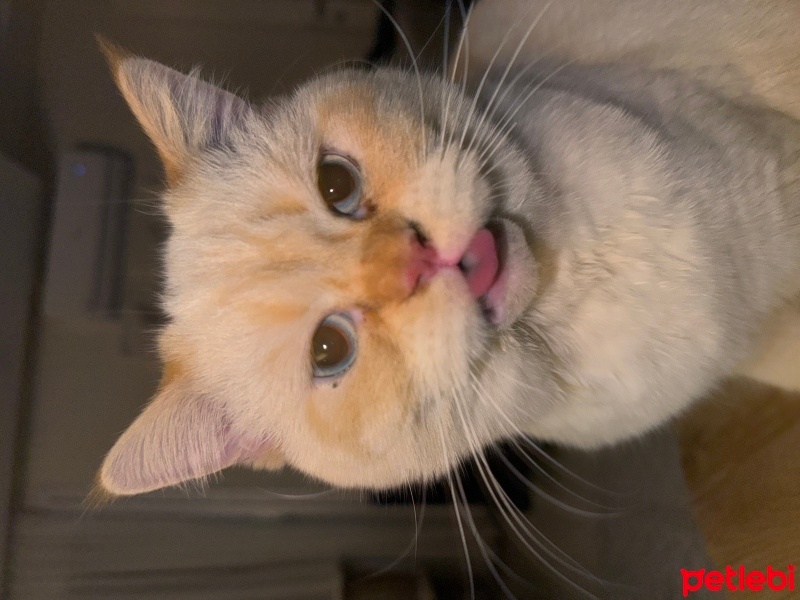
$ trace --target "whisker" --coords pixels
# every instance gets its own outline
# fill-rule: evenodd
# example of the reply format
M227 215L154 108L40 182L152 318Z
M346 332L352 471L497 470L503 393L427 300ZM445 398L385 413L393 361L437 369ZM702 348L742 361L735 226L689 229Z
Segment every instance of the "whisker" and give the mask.
M486 112L487 120L491 119L496 113L497 109L502 103L502 102L511 91L515 89L520 79L521 79L529 73L531 69L539 64L540 58L529 62L521 69L517 73L511 81L506 84L504 89L499 84L497 90L502 89L503 93L494 100L494 104L489 111L490 106L486 106Z
M162 201L157 197L155 198L125 198L103 199L90 199L70 200L70 204L93 205L101 205L105 204L112 205L123 205L127 204L136 205L149 205L153 207L159 207Z
M417 551L417 547L419 532L420 523L418 522L418 518L415 499L414 498L413 489L409 483L409 492L412 502L412 506L414 517L415 528L414 547L415 561L416 559ZM424 516L424 505L422 509L423 514ZM423 494L425 493L423 487Z
M553 483L557 485L566 492L587 503L597 506L602 510L594 511L586 510L572 505L562 500L551 494L539 486L534 484L521 472L513 464L503 453L499 453L499 457L509 471L510 471L532 492L545 499L552 504L567 512L587 517L614 516L618 516L621 512L608 509L604 506L595 503L579 495L565 486L551 475L545 471L546 475Z
M530 435L525 432L494 402L489 399L489 395L482 382L473 375L471 381L473 387L477 386L476 392L485 404L494 408L497 416L503 419L513 435L518 438L511 437L511 442L526 462L565 491L580 500L593 505L601 509L614 512L620 509L616 507L604 505L583 496L556 479L520 446L518 439L522 439L541 456L556 468L584 486L604 495L614 498L628 498L629 495L604 488L587 480L569 469L544 451ZM524 383L516 381L517 385L524 385Z
M526 464L535 470L552 484L568 495L581 502L595 507L597 511L585 511L596 516L605 515L615 515L624 512L625 507L617 507L602 503L592 499L576 491L557 478L541 465L522 448L516 440L511 440L511 443L515 449L517 454L524 460ZM571 507L575 510L586 510L575 507Z
M427 489L423 486L422 493L422 498L420 514L419 526L416 527L415 536L414 559L417 560L419 531L420 531L424 517L425 511L427 507ZM412 502L413 500L413 494L412 496ZM415 519L416 517L416 511L415 513Z
M495 152L499 144L502 140L515 125L513 118L525 104L530 97L534 94L554 76L575 61L569 61L564 63L552 71L534 86L521 100L518 97L515 101L498 122L498 127L494 135L486 142L493 147L491 155Z
M371 0L391 23L396 30L408 52L412 62L412 66L416 76L418 88L422 123L421 131L423 147L423 156L427 156L427 140L425 112L424 92L417 57L414 53L412 47L408 38L396 20L386 8L377 0Z
M450 20L452 7L452 0L448 0L445 9L444 20L444 32L442 74L443 83L447 81L448 62L449 58ZM447 126L447 120L449 111L450 89L443 86L440 101L440 114L441 132L439 142L440 150L440 154L443 158L445 148L444 142Z
M462 34L463 32L464 48L464 76L462 80L462 93L466 90L466 86L469 63L469 39L468 22L473 10L472 5L468 10L465 6L463 0L457 0L463 23ZM453 72L453 79L455 76L455 72Z
M476 90L474 91L471 105L468 113L466 119L459 144L459 147L463 147L465 138L473 117L481 92L489 74L497 58L513 32L519 23L515 23L507 32L501 40L496 49L483 73ZM528 9L529 11L533 4L531 4Z
M273 96L278 88L285 91L284 80L287 74L302 60L307 58L309 51L305 51L305 52L297 54L294 59L279 72L268 92L265 96Z
M569 582L568 577L559 571L538 551L532 547L528 540L534 543L551 559L569 571L576 572L591 579L600 582L590 572L562 550L551 540L530 522L518 508L514 506L507 494L493 475L483 452L474 453L479 473L486 484L490 495L501 515L524 546L538 559L555 573ZM473 447L475 433L465 418L460 406L462 399L456 399L455 403L459 413L464 433L468 440L468 446Z
M343 59L327 65L315 72L316 74L320 75L332 72L342 67L347 67L353 65L364 65L372 69L378 68L379 65L375 62L364 58L351 58L347 59Z
M548 460L553 462L569 475L587 487L596 488L596 491L608 494L615 493L595 485L569 470L543 451L529 435L525 432L494 402L489 399L489 395L480 381L473 376L472 383L476 393L487 406L493 406L497 416L503 419L511 435L510 442L516 449L518 454L525 459L526 463L567 493L579 500L594 506L604 511L613 511L617 509L592 500L571 489L552 475L524 450L517 440L523 439L540 454L545 454ZM524 386L523 382L517 382L518 385Z
M484 112L475 130L479 130L485 125L488 112L491 108L510 71L518 58L523 47L545 14L552 4L552 0L550 0L539 13L528 28L517 45L500 79L496 84L492 95L484 108ZM485 71L481 84L475 94L475 101L479 97L484 82L488 76L496 58L507 41L507 38L515 28L515 24L504 37L491 60ZM526 10L519 22L528 15ZM467 152L472 149L473 143L471 142ZM529 10L535 4L531 4L528 9Z
M455 77L463 50L464 56L464 67L461 85L461 96L459 96L459 101L466 91L468 67L469 63L469 21L472 14L472 9L468 12L464 5L463 0L457 0L463 22L462 33L456 52L456 57L451 74L451 86L455 86ZM454 128L452 128L446 146L451 146L453 139Z
M499 585L505 596L511 600L516 600L516 596L511 592L506 583L497 571L492 560L489 552L487 552L487 545L478 531L476 525L469 509L463 484L457 472L456 474L456 480L462 501L465 508L467 522L487 567L498 585ZM451 491L454 496L455 503L455 492L452 488L452 480L450 480L451 486Z
M486 110L484 114L485 120L485 127L492 132L496 132L497 126L492 121L498 110L509 93L516 88L519 81L530 72L530 70L538 64L538 59L530 62L516 74L514 78L508 83L500 96L495 99L494 104L490 110ZM490 146L483 148L478 155L477 159L480 164L485 167L491 155L486 152L492 147ZM481 139L478 145L485 146L485 140ZM529 84L523 87L523 93L528 87ZM491 146L500 145L501 140Z
M422 54L432 42L436 34L446 21L447 15L447 9L445 9L445 13L439 21L426 41L422 46L417 53L418 57L422 56ZM445 73L446 71L446 64L442 72ZM445 41L446 44L446 38Z
M529 435L525 434L523 438L537 453L537 455L543 458L560 471L585 486L595 491L605 495L622 499L630 498L630 494L619 492L602 487L588 480L571 470L549 454L538 445ZM617 510L612 507L604 507L613 510ZM524 449L519 448L524 454Z
M420 529L424 520L426 507L425 496L426 492L423 488L423 501L419 516L419 520L417 520L417 515L416 506L414 505L415 532L414 537L409 544L400 555L388 565L375 572L363 577L365 579L379 576L392 570L406 558L413 550L415 563L417 559L417 548ZM409 488L413 505L413 491L410 485Z
M472 562L469 555L469 549L467 546L467 537L464 532L464 524L461 520L461 513L458 509L457 498L453 484L453 472L447 471L447 481L450 486L450 492L453 498L453 505L456 515L456 521L458 525L458 531L461 538L461 544L464 549L464 557L467 567L467 576L469 579L469 594L470 600L475 600L475 577L472 571ZM448 463L447 443L445 442L444 431L441 422L438 422L439 435L442 445L442 452L445 464Z
M532 542L549 557L565 569L572 573L604 588L615 588L624 587L596 576L562 550L532 524L518 508L514 506L507 494L492 473L484 455L478 455L476 464L490 494L502 517L526 549L558 578L586 597L599 600L592 592L559 570L528 542ZM503 566L505 571L527 587L533 587L531 583L518 575L492 552L496 561ZM483 462L485 470L481 467L479 462ZM538 534L541 539L535 537L534 533ZM515 523L511 521L510 517L514 518Z
M338 491L332 488L318 492L313 492L305 494L290 494L278 492L264 488L258 487L259 490L270 496L283 499L296 500L309 500L328 496Z

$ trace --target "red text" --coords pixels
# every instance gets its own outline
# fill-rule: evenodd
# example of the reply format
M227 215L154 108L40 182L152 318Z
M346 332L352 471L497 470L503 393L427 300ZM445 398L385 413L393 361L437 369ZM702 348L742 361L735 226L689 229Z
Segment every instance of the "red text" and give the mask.
M687 597L690 593L698 591L704 588L710 591L755 591L770 590L774 591L795 590L795 582L794 565L788 565L785 571L775 569L770 565L763 571L756 570L746 571L744 565L737 568L727 565L724 571L700 569L696 570L681 569L683 597Z

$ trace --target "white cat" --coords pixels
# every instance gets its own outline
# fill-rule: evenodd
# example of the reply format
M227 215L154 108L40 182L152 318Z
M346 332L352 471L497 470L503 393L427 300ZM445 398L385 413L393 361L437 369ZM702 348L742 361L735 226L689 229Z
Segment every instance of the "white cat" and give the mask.
M171 319L160 336L165 375L158 395L110 451L99 474L99 486L113 495L135 494L207 475L235 463L270 468L285 463L339 486L383 487L439 477L472 452L505 437L520 434L588 449L636 436L668 420L730 375L744 370L789 385L800 385L796 364L798 313L791 305L800 295L800 95L797 2L622 1L478 2L462 46L475 97L442 77L386 68L369 71L346 70L320 77L273 105L258 107L198 79L144 59L109 50L117 84L162 157L169 182L163 208L173 227L165 258L167 285L164 306Z

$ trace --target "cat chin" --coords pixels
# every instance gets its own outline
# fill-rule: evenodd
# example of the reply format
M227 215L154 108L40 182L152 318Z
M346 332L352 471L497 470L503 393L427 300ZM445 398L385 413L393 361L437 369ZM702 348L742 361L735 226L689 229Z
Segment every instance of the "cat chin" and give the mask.
M697 393L656 403L651 397L630 402L622 402L608 395L601 402L596 399L601 396L597 391L574 395L569 403L556 408L527 427L527 432L534 438L558 445L591 451L633 442L662 427L668 427L672 420L689 407L695 398L704 395L700 390L710 388L710 382L698 382Z

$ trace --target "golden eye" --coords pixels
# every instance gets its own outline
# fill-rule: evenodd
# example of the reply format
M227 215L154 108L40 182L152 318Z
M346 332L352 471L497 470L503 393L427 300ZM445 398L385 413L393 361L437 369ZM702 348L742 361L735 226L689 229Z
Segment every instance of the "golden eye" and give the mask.
M345 372L354 362L357 349L355 327L350 317L342 313L338 313L326 317L320 324L312 337L311 350L311 358L314 377L324 378L337 376Z
M328 207L337 214L357 218L361 202L362 190L360 173L351 161L341 156L332 154L322 155L317 167L317 185L322 198Z

